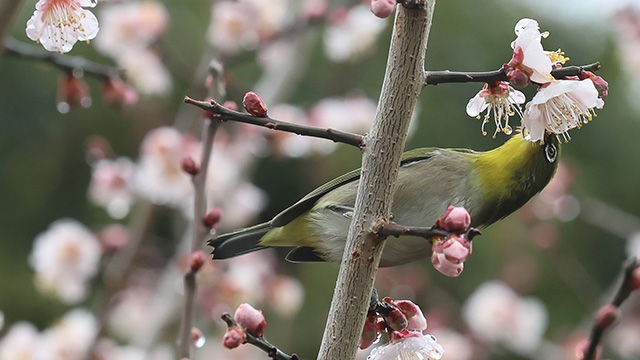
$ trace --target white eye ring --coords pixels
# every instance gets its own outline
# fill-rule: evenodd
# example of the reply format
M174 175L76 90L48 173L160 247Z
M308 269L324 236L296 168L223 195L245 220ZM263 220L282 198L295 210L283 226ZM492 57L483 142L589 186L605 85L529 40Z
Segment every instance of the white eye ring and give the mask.
M557 150L555 145L553 144L546 144L545 147L545 155L547 160L551 163L552 163L556 160L557 156Z

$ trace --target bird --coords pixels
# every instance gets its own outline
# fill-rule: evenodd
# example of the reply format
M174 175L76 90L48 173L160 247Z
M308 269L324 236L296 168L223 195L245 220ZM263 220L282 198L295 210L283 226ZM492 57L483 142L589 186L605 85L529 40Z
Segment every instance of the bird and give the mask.
M399 167L397 185L391 208L391 220L399 225L431 227L450 205L464 207L471 214L471 227L483 228L505 217L520 208L549 183L557 168L561 142L556 135L549 133L540 141L532 142L524 138L521 133L515 133L501 145L491 150L480 152L464 148L420 148L404 152ZM292 262L310 262L325 261L339 263L342 257L353 212L360 175L360 168L341 176L317 188L267 222L221 235L207 241L211 247L213 260L225 259L272 247L294 247L285 258ZM431 256L431 243L422 237L403 236L386 240L380 263L381 267L397 266Z

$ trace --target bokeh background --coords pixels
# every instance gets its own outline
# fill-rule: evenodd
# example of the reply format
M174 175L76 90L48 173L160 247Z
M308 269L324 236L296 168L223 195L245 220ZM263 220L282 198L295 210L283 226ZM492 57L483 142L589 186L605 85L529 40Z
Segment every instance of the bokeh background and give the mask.
M132 232L142 214L148 216L142 246L121 290L143 286L149 299L165 299L168 305L135 318L126 316L103 330L111 345L166 349L154 358L170 355L177 331L176 306L180 306L180 244L187 228L182 206L137 193L129 211L116 211L115 217L88 196L97 159L91 150L111 148L106 157L126 157L140 164L145 155L140 145L151 130L168 125L198 138L203 113L181 101L185 95L201 99L207 96L205 65L215 56L226 66L227 99L240 103L245 91L257 90L272 108L281 103L296 107L280 109L282 116L300 122L300 113L308 122L365 132L381 88L392 20L354 21L352 28L340 28L334 55L326 48L333 28L346 22L349 7L330 3L316 22L287 34L281 47L266 49L276 41L267 37L243 38L240 46L226 44L233 39L212 24L227 1L156 2L166 10L166 24L148 44L164 65L171 84L144 90L144 80L138 80L139 100L134 105L114 106L101 102L101 79L86 75L93 100L91 106L60 113L57 109L59 77L65 73L48 63L4 54L0 59L0 308L4 318L0 339L17 322L27 320L43 332L73 308L99 309L125 302L123 292L105 301L104 270L91 279L84 299L69 303L38 290L29 261L34 239L58 219L73 218L97 234L114 223ZM609 300L623 262L632 255L640 256L640 196L637 140L640 130L640 6L632 1L568 1L558 2L489 0L468 2L438 1L425 64L429 70L495 70L510 59L514 24L523 17L535 18L550 35L542 44L547 50L563 49L573 66L601 61L600 75L611 84L605 107L591 123L570 133L573 140L562 146L562 170L550 189L515 214L489 228L474 243L474 253L460 278L449 278L435 271L428 260L379 272L377 286L382 295L412 300L421 306L429 322L429 331L438 336L446 351L445 359L484 359L571 358L574 345L587 333L594 310ZM218 314L248 300L267 314L267 338L287 352L314 359L320 342L338 268L330 264L291 265L283 261L285 251L276 251L233 264L206 264L208 275L203 275L196 325L204 331L207 343L194 358L267 358L256 349L219 350L219 338L224 330ZM359 166L360 153L345 146L328 146L320 140L297 141L230 123L224 125L215 143L228 145L212 165L220 184L213 205L236 217L221 225L221 232L267 220L323 182ZM444 84L423 89L407 148L427 146L492 149L506 140L505 134L481 136L480 121L465 114L466 103L480 88L480 84ZM624 317L605 343L605 354L612 359L638 359L640 328L640 302L636 295L624 308ZM272 3L266 13L246 12L249 21L291 21L309 4L284 0ZM112 66L125 66L122 59L99 46L101 33L91 44L78 43L70 54ZM18 40L32 44L23 31L36 2L24 0L9 33ZM154 318L167 318L155 340L140 346L134 335L154 323ZM101 1L94 10L107 33L106 11L129 2ZM488 334L507 323L520 335ZM480 288L497 297L468 299ZM162 286L163 275L174 265L176 275ZM229 200L237 186L256 185ZM117 253L103 256L101 270L115 257ZM119 331L130 320L133 331ZM524 91L530 99L535 90L531 85ZM283 73L288 74L282 85L277 82Z

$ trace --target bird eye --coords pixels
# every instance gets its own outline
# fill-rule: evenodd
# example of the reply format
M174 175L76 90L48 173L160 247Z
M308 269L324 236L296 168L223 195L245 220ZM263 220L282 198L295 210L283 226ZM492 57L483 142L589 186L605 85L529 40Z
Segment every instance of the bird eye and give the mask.
M557 154L557 150L555 145L550 143L545 145L545 155L547 160L551 163L552 163L556 160Z

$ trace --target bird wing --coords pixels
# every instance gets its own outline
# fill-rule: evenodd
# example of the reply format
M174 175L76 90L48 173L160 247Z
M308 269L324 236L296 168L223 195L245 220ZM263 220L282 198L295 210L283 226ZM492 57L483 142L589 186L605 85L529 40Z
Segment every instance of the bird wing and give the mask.
M299 216L310 210L319 199L326 194L346 184L359 180L360 176L360 168L358 168L326 183L305 196L293 205L281 212L272 219L271 224L274 227L280 227L287 224ZM401 166L428 159L433 156L433 152L436 148L421 148L405 152L401 161ZM464 151L465 149L460 149Z

